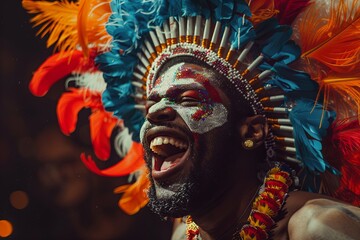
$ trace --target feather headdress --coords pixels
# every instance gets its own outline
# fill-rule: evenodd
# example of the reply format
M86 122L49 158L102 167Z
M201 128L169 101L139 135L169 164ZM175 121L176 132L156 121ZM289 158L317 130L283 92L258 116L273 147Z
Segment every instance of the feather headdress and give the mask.
M248 103L254 114L265 115L272 130L266 140L267 160L279 160L299 165L307 177L316 178L327 172L338 174L340 169L346 171L344 162L324 160L324 148L332 144L323 140L331 138L344 140L339 133L341 118L359 115L360 103L359 18L360 14L359 1L331 1L330 6L320 7L329 11L324 16L318 13L319 6L306 0L273 1L217 0L146 1L114 0L110 1L90 0L81 0L75 3L64 0L57 2L23 0L23 6L31 13L36 14L32 21L37 26L43 25L38 32L43 37L49 35L48 46L55 45L57 52L39 68L30 84L31 91L38 96L44 95L53 83L72 73L76 88L70 88L60 99L58 109L59 122L63 132L68 135L75 130L78 111L82 108L90 108L91 137L97 158L104 160L108 158L111 146L110 137L114 131L118 131L114 147L122 161L110 168L101 170L91 156L82 155L81 159L89 169L101 175L120 176L140 171L144 174L143 150L139 141L139 132L144 120L144 102L160 67L169 59L179 56L190 56L206 63L228 79L237 91ZM126 192L120 205L132 214L145 204L146 200L138 189L148 186L144 177L139 177L135 186L118 188L116 192ZM319 189L319 184L308 184L303 188L314 192ZM345 187L347 179L352 179L349 174L345 174L342 182ZM138 204L129 204L132 195ZM360 144L352 144L353 148L358 148Z

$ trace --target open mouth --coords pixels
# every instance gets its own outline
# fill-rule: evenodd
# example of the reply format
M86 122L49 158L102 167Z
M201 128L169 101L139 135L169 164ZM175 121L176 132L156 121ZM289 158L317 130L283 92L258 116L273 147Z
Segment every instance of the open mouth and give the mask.
M153 170L162 172L170 169L174 167L180 163L184 157L187 151L188 147L188 143L180 138L164 136L157 136L151 140L150 144L150 148L153 153Z

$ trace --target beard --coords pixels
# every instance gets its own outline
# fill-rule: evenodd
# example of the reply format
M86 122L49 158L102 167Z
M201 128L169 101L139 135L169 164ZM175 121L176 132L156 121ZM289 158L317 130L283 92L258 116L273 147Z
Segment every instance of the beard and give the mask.
M181 217L202 209L206 209L216 205L217 200L227 188L229 181L229 171L232 165L231 163L232 159L231 156L234 149L235 135L230 123L228 122L219 128L215 129L204 136L199 136L197 144L190 143L191 154L187 160L192 162L193 166L186 176L182 176L181 181L175 183L161 182L154 181L150 175L149 178L152 184L148 192L149 202L148 206L154 212L162 217ZM151 171L151 164L152 154L150 149L145 148L145 156L148 167Z

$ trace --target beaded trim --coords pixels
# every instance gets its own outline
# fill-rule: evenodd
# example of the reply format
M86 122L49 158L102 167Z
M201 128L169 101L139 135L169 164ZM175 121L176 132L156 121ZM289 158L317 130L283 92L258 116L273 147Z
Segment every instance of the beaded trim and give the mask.
M195 44L189 43L177 43L177 44L170 46L159 55L154 61L149 72L147 80L147 95L152 90L153 84L156 79L158 71L163 64L173 58L181 56L191 56L196 58L206 63L228 79L233 84L236 89L249 103L252 109L254 114L262 114L264 110L263 106L259 100L257 95L252 87L248 82L231 64L211 50Z

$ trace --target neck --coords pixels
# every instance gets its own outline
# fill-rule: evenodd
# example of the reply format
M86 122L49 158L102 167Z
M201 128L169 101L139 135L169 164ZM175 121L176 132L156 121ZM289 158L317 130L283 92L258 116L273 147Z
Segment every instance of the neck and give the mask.
M228 185L229 187L225 189L221 194L219 194L217 199L213 201L208 205L191 214L194 221L199 227L202 238L207 240L218 239L230 239L238 227L245 223L250 213L252 203L257 193L260 184L256 176L256 171L256 170L243 167L241 170L237 168L237 174L231 174L235 176Z

